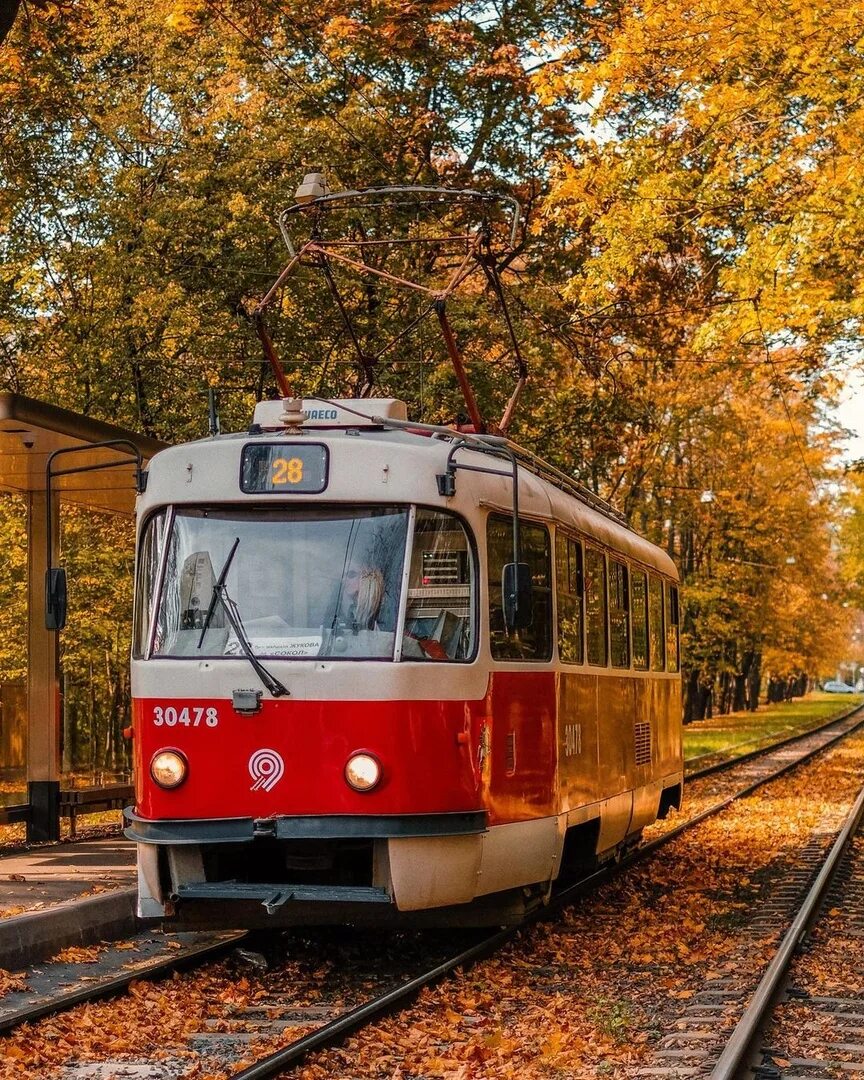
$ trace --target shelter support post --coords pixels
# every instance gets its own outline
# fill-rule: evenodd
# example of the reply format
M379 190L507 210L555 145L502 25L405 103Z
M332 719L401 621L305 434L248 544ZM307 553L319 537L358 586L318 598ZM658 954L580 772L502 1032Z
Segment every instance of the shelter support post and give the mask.
M28 495L28 662L27 689L28 727L28 800L32 808L26 837L30 843L52 842L60 839L60 704L58 649L58 634L45 628L45 578L47 567L47 495L45 491L30 491ZM56 530L52 540L52 561L56 561L58 541ZM57 520L58 500L56 494L52 498L52 516Z

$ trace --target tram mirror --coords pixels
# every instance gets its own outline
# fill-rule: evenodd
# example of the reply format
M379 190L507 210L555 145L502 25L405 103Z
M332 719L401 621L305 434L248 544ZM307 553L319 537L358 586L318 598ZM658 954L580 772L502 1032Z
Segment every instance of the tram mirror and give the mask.
M530 567L526 562L508 563L503 566L502 579L502 590L504 621L508 632L528 627L532 620L532 587Z
M48 630L60 630L65 627L67 611L67 585L65 568L53 568L46 570L45 614L45 625Z

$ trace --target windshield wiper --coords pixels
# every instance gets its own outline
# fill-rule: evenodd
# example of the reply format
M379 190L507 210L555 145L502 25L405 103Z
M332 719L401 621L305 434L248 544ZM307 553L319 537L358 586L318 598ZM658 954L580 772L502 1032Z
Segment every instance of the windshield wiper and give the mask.
M247 636L236 604L227 593L225 581L240 540L239 536L234 542L216 582L213 587L213 592L208 610L203 623L198 645L200 649L217 603L221 603L231 627L244 654L269 692L273 697L290 696L289 690L263 666L256 656Z
M256 656L249 641L235 602L229 597L224 584L220 587L218 595L225 611L229 622L237 638L243 652L270 693L274 697L290 695L289 690L274 676L268 671Z
M238 536L232 546L214 585L211 598L202 626L197 647L198 651L202 648L203 641L222 591L225 586L225 581L240 541Z

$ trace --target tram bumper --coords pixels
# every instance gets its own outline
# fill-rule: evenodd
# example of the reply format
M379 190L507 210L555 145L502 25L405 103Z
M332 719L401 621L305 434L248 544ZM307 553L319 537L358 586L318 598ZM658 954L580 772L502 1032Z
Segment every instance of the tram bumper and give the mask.
M332 922L387 922L395 912L414 912L466 904L475 899L487 818L485 811L413 815L370 815L278 816L262 819L146 819L126 809L126 836L138 844L139 917L168 919L186 925L303 925Z

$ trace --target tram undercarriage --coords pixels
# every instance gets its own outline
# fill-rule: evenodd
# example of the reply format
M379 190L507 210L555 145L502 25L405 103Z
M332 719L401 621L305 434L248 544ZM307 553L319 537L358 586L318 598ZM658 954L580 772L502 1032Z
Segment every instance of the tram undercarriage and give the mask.
M279 839L279 833L310 832L314 825L297 819L173 824L176 831L186 832L186 843L139 842L139 908L142 918L167 918L173 928L262 928L340 924L411 927L511 925L520 921L548 896L556 878L577 879L639 842L644 824L630 812L628 821L604 822L602 812L567 828L567 815L484 828L481 813L460 815L463 834L383 836L295 836ZM233 826L238 836L251 825L252 835L242 841L189 843L197 827ZM663 817L681 801L681 783L664 788L649 817ZM614 845L598 848L613 827L619 834ZM378 828L412 830L410 822L391 823ZM148 824L128 813L131 832ZM442 828L433 818L412 828Z

